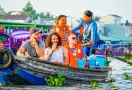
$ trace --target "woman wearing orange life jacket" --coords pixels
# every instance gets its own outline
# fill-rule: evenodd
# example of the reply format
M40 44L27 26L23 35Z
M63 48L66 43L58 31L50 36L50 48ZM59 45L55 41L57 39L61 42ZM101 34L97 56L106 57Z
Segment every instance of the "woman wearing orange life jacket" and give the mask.
M64 65L68 65L76 67L78 67L78 65L76 59L82 59L82 58L86 60L86 54L81 45L82 44L77 44L77 38L75 34L71 33L68 38L68 40L69 44L65 46L68 50L68 54L69 58L68 60L70 61L66 61L65 60Z
M68 36L71 32L69 26L67 24L67 17L64 15L59 15L57 19L57 24L52 27L52 31L55 32L57 32L61 38L62 44L63 47L65 45L68 44L68 39L67 38Z

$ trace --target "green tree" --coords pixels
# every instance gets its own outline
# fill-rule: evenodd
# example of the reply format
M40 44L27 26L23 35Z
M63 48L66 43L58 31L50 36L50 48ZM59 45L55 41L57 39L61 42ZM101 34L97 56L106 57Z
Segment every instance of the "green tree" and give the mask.
M0 11L0 15L2 15L6 14L6 13L4 9L5 8L1 8Z
M32 18L34 20L38 18L37 13L36 15L36 10L34 10L32 5L31 4L29 0L28 2L24 8L22 9L22 13L20 14L26 14L30 16L30 18Z
M38 14L38 15L41 19L50 20L50 19L54 20L53 15L50 14L50 12L45 12L47 13L41 12L39 13Z
M45 12L40 12L42 13L38 13L38 15L41 19L45 19L46 17L44 13Z
M93 19L96 21L100 21L98 20L102 17L98 16L93 16ZM77 20L78 24L82 19L83 21L83 17L82 17Z
M56 25L58 20L57 16L55 16L54 21L54 22Z
M98 20L102 17L98 16L93 16L93 19L96 21L100 21Z
M53 14L52 16L50 12L46 12L46 19L50 20L48 19L53 19Z

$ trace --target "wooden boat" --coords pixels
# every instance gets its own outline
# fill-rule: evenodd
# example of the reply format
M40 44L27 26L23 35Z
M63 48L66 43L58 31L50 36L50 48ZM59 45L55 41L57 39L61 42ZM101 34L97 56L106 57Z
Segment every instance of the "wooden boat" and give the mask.
M72 84L89 83L91 81L104 82L108 76L109 70L110 72L110 67L102 67L96 68L98 67L86 68L80 68L68 66L65 66L63 65L50 62L38 59L39 58L29 57L23 57L13 56L13 54L11 50L7 48L3 47L1 47L0 50L1 53L5 53L8 59L8 63L0 66L0 71L3 72L5 71L3 69L7 68L8 70L10 67L10 70L17 70L17 74L23 77L23 79L28 80L28 81L38 85L46 84L46 81L44 79L49 76L57 76L57 74L63 74L65 78L66 79L64 83L67 84ZM7 78L11 80L9 77L9 76L11 77L8 73L8 75L6 74Z

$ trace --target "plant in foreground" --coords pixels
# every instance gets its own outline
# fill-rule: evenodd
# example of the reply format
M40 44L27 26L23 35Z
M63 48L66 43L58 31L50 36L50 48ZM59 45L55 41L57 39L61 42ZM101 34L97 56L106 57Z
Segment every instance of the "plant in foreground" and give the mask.
M109 66L111 62L111 60L107 60L106 58L105 63L106 61L106 66Z
M111 83L116 82L116 79L114 78L109 78L111 79L108 79L104 82L108 83Z
M126 78L126 80L128 80L132 81L132 74L131 77L128 73L124 72L123 74Z
M48 85L51 86L63 86L64 85L65 77L64 79L63 74L58 74L57 77L54 77L50 76L46 78L45 79Z
M99 83L95 81L90 81L90 85L89 88L104 88L100 85L99 84Z
M120 89L116 86L112 86L111 89L114 90L118 90Z

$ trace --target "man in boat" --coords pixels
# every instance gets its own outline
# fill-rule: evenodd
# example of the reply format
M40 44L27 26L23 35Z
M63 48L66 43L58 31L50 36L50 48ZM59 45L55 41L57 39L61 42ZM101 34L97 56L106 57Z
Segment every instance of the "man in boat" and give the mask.
M99 34L97 32L97 26L96 22L92 19L92 14L93 14L90 10L86 10L83 15L83 19L77 26L72 29L72 32L74 32L81 29L82 27L84 31L83 32L83 37L84 43L88 43L89 41L92 42L93 42L93 47L96 48L97 48L100 40ZM90 54L95 54L95 50L91 49L86 46L84 48L86 51L87 56L92 55Z
M33 29L31 30L30 31L30 39L24 42L21 46L17 52L17 55L22 56L26 56L24 55L31 57L40 57L44 56L45 44L44 42L40 40L40 33L42 33L42 31L41 30Z
M68 52L69 59L66 60L65 63L71 66L78 67L78 65L76 59L84 59L86 62L86 57L87 57L86 53L83 48L82 45L77 43L77 36L73 33L72 33L68 36L68 40L69 44L65 46L67 48ZM68 60L70 61L67 61Z
M48 36L46 40L46 44L47 48L45 49L45 53L44 57L39 58L41 59L52 62L60 64L63 64L66 59L67 61L68 57L68 53L67 49L62 46L61 39L59 35L55 32L52 33Z

